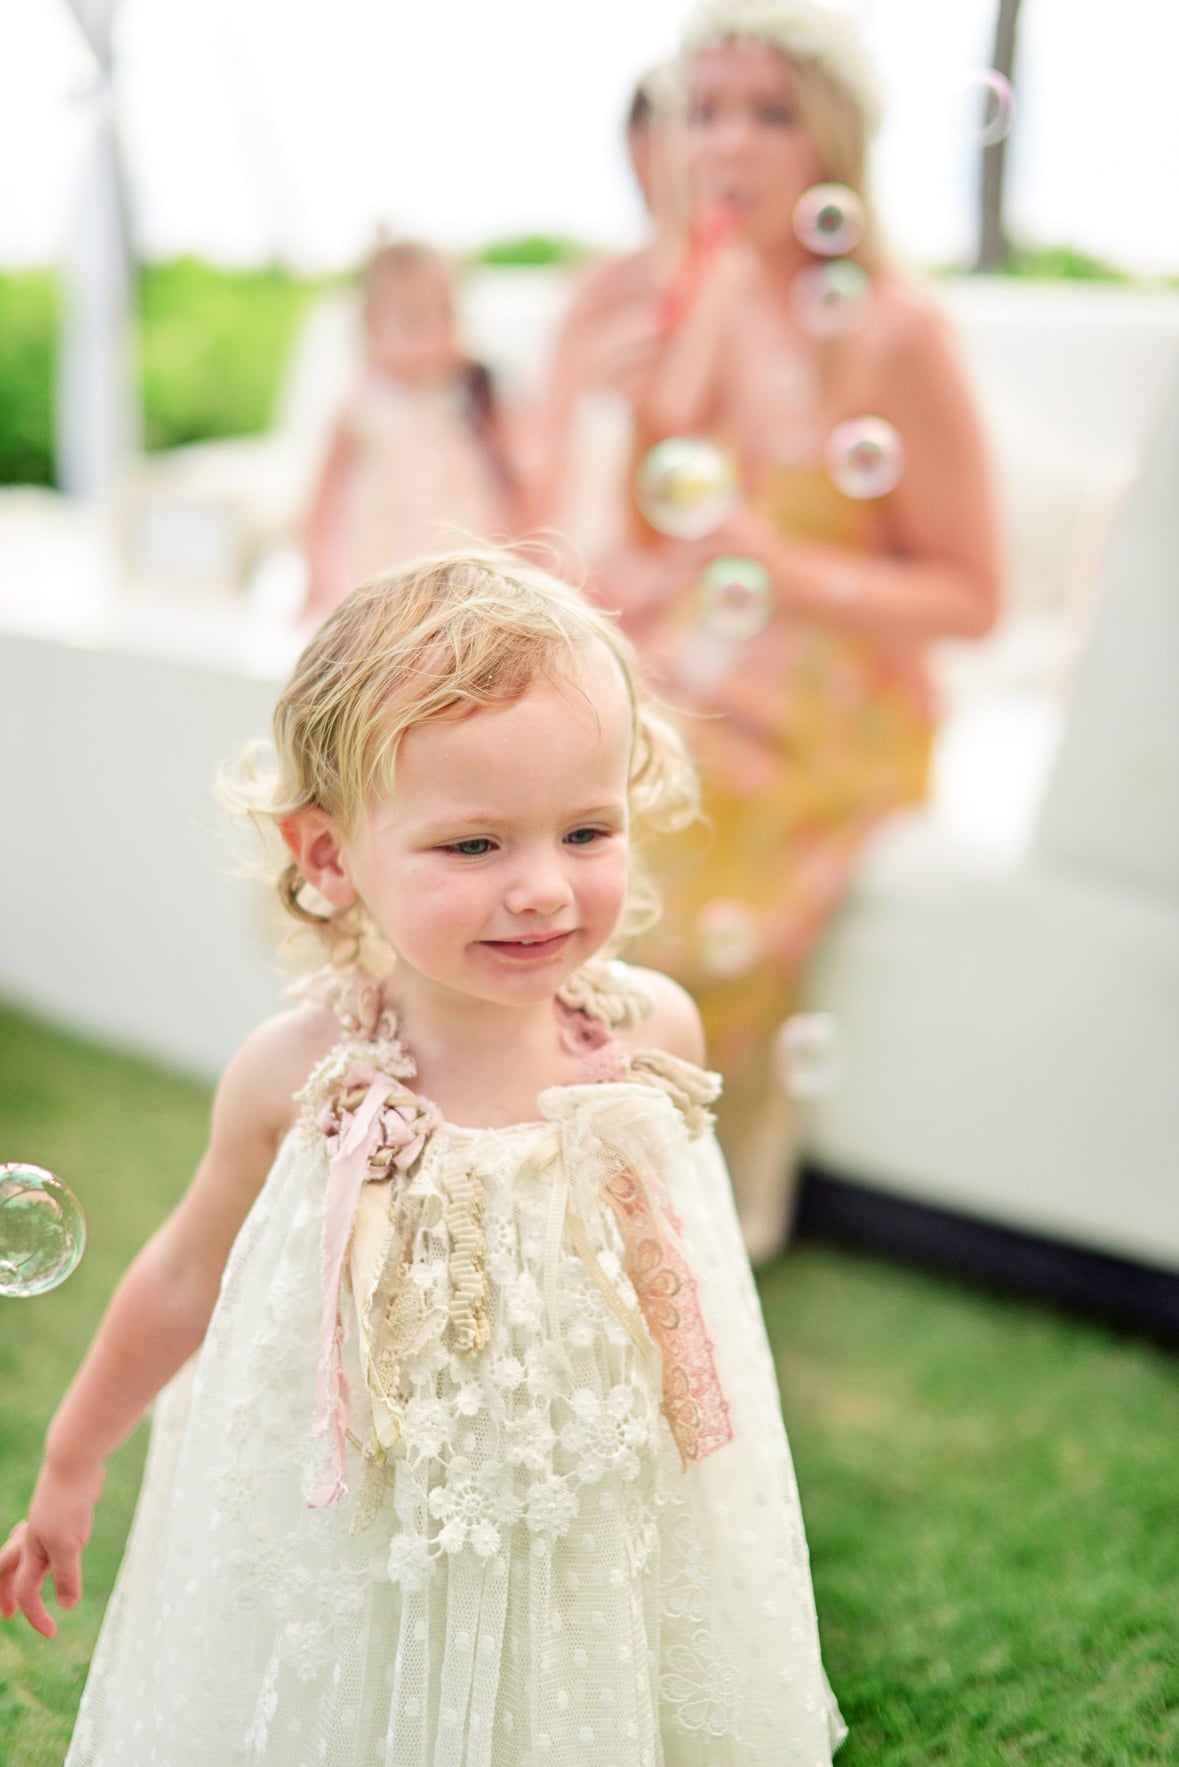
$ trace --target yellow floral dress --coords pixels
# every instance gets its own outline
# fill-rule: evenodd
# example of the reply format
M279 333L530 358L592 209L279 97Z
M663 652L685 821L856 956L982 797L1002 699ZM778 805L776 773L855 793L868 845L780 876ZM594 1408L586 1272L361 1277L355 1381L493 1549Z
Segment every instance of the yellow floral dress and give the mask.
M767 1053L773 1033L793 1009L800 966L845 888L865 837L887 813L923 797L927 787L933 707L921 651L772 610L761 629L744 638L710 632L699 598L688 596L661 610L633 634L661 693L679 709L700 772L705 821L669 844L659 859L665 914L643 948L642 958L678 977L695 996L704 1016L710 1059L743 1112L757 1111L759 1091L779 1085ZM865 550L869 544L870 506L843 496L820 467L790 465L769 472L751 500L784 533ZM725 1150L734 1158L733 1136L727 1133Z

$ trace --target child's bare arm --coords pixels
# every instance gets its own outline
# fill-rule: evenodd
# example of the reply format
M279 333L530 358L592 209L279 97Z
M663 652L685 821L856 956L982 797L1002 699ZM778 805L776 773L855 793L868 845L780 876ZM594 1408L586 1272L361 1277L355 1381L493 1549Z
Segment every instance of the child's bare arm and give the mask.
M345 414L338 419L332 431L303 526L303 544L308 570L308 590L300 614L301 618L329 612L336 575L335 564L341 527L346 518L344 502L357 462L356 437Z
M107 1457L132 1430L158 1392L199 1345L207 1327L232 1242L262 1184L280 1136L289 1118L291 1092L302 1076L291 1064L300 1038L291 1032L297 1015L287 1015L256 1031L232 1060L217 1091L208 1146L184 1200L133 1261L115 1293L83 1363L49 1426L44 1459L25 1521L19 1523L0 1552L0 1614L10 1618L19 1608L36 1630L51 1638L56 1628L40 1592L46 1575L52 1576L59 1606L73 1607L81 1595L80 1553L88 1538Z

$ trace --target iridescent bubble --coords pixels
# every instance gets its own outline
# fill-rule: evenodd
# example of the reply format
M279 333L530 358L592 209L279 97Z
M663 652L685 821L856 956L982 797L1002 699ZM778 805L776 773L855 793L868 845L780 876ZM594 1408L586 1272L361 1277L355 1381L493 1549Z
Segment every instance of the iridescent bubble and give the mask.
M747 639L755 636L765 628L773 610L769 573L759 561L751 558L722 556L712 561L699 579L696 592L702 626L713 636L728 639Z
M791 1096L799 1100L808 1100L828 1095L839 1085L842 1072L841 1037L837 1020L829 1012L807 1012L793 1015L778 1029L773 1042L774 1061L781 1082Z
M737 472L731 457L716 443L704 437L670 437L656 444L641 461L636 476L636 500L645 519L662 534L681 539L700 539L716 529L738 501L740 490Z
M791 288L791 304L798 322L809 335L823 338L849 334L865 323L871 299L871 286L866 272L851 259L834 258L827 262L809 266L796 277Z
M809 188L797 202L793 214L794 231L802 244L811 252L824 257L842 257L857 245L864 233L864 211L860 198L849 187L835 183L822 183Z
M825 451L827 469L836 486L848 497L860 500L880 498L893 489L899 480L903 469L904 451L900 436L890 423L876 416L864 416L842 422L831 432Z
M0 1165L0 1295L25 1297L45 1293L65 1281L78 1264L85 1246L86 1226L82 1210L70 1187L53 1173L35 1165L15 1162Z
M696 948L701 967L706 974L720 979L738 977L750 970L761 954L763 942L758 917L748 904L734 899L716 898L701 909L696 922Z
M963 90L971 133L981 146L990 147L1002 140L1011 132L1015 118L1015 94L1008 80L994 69L986 69L971 74L964 83Z

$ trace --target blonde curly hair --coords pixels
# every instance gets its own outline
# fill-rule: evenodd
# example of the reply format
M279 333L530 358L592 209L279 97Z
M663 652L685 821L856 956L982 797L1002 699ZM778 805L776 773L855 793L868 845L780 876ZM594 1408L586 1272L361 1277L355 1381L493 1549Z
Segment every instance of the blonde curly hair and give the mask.
M614 624L576 589L515 556L469 551L421 560L369 579L350 593L305 647L274 710L273 745L252 744L222 783L221 797L273 836L284 818L309 805L320 808L347 832L354 832L376 795L393 796L397 748L406 731L420 723L519 698L539 681L575 681L578 658L600 646L620 667L633 709L628 795L632 856L629 890L616 938L640 933L658 917L658 900L642 859L651 838L689 824L699 812L695 773L673 720L644 684L634 649ZM266 867L290 916L319 933L334 963L355 960L371 932L360 907L333 911L306 884L285 850Z

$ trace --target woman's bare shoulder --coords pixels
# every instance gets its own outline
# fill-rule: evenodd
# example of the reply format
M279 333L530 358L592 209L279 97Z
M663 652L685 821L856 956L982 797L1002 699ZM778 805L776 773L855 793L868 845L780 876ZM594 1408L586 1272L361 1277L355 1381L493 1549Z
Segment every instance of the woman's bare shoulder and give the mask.
M933 291L915 279L894 275L886 275L874 280L871 318L863 333L866 348L897 371L923 360L940 356L953 348L953 326L948 314Z
M633 965L628 968L635 986L653 1002L653 1010L633 1029L623 1035L622 1040L630 1048L654 1048L701 1066L706 1056L704 1032L699 1011L692 997L680 984L661 972Z

